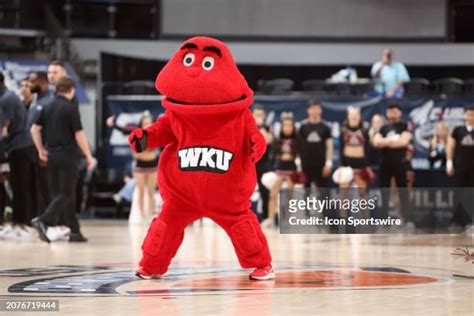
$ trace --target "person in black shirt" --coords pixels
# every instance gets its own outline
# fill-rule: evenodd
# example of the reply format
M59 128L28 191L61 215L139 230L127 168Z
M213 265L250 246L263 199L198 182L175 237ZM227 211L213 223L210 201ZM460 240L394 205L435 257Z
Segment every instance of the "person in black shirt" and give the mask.
M261 106L257 105L253 107L252 112L258 127L267 142L267 149L261 159L257 162L256 166L257 176L257 180L258 188L262 203L262 214L260 218L261 221L266 219L268 216L269 199L270 193L269 191L262 182L262 178L263 174L270 171L270 156L271 146L268 146L270 144L273 142L273 136L271 132L270 127L266 125L265 120L266 116L265 109Z
M300 144L302 169L306 177L305 187L310 189L313 182L319 188L323 188L328 186L328 178L331 173L333 164L333 142L329 126L322 121L322 110L320 102L312 100L309 103L307 111L308 117L306 120L302 121L298 133Z
M59 80L64 77L68 77L68 72L65 63L59 60L52 60L48 66L47 74L47 78L50 85L50 89L54 92L56 91L56 86ZM77 182L76 191L76 211L79 212L81 211L81 205L84 198L84 187L85 177L87 172L86 163L82 157L81 158L79 164L79 177ZM57 223L61 226L56 227L59 239L64 239L70 233L66 226L64 226L64 219L59 219ZM71 101L75 106L79 106L79 99L75 93Z
M49 84L49 87L54 94L56 90L56 86L60 79L68 76L65 64L58 60L54 60L48 65L47 76L47 80ZM48 233L53 232L50 236L54 239L68 239L68 235L70 234L70 230L65 224L65 220L63 215L57 221L58 226L57 226L52 229L50 229ZM85 173L83 166L85 165L83 159L80 159L79 166L79 175L76 187L76 211L78 211L78 206L80 210L80 205L82 201L83 195L83 181ZM74 105L79 106L78 98L74 95L71 101ZM42 134L43 139L47 139L46 138L42 132Z
M49 90L48 77L45 72L33 72L28 76L28 80L30 84L31 91L34 95L34 98L31 103L28 107L28 126L30 130L32 125L32 124L37 121L43 107L47 105L52 100L54 96L53 92ZM42 138L44 142L46 138L45 130L42 130Z
M7 89L4 83L4 76L0 73L0 105L2 134L8 154L8 160L10 167L10 175L9 180L13 194L13 214L12 218L13 226L19 227L18 235L26 235L25 225L35 216L35 206L33 193L35 189L30 180L33 174L34 146L27 129L27 116L26 109L17 95L13 92Z
M58 60L52 60L48 67L47 73L41 72L33 73L30 75L30 79L41 93L38 92L39 97L37 109L33 122L35 122L38 114L47 103L49 103L54 96L57 84L60 79L68 75L65 64ZM57 221L58 226L50 228L48 231L51 240L67 240L71 230L65 225L65 220L63 214ZM46 205L48 205L51 199L49 190L47 185L43 185L47 182L48 174L46 170L46 162L40 161L39 175L40 185L43 191L40 195L43 199ZM80 211L83 194L83 182L86 171L84 168L85 162L81 159L79 163L79 177L76 188L76 210ZM74 95L71 101L74 105L79 106L78 97ZM42 138L44 142L46 140L45 129L42 129ZM37 80L35 80L35 73L36 75ZM45 91L49 91L48 95ZM41 97L43 94L45 97Z
M40 103L44 104L48 102L52 99L52 95L49 93L47 81L41 85L41 80L47 80L46 74L40 75L34 73L20 82L20 94L23 98L23 104L25 105L27 112L27 131L30 131L32 125L39 114L38 107L41 107ZM33 217L38 216L44 212L49 202L49 192L47 178L46 165L40 161L35 147L33 145L34 151L33 170L35 171L30 180L34 184L35 188L34 192L35 208L36 212ZM41 137L45 140L45 135ZM30 80L33 76L34 80Z
M373 140L375 136L380 130L383 125L385 125L385 117L380 114L376 114L372 116L370 127L368 131L368 135L370 140L369 145L369 150L368 155L369 163L373 169L378 170L381 160L381 155L382 149L376 148L373 144Z
M70 101L75 93L75 84L73 80L67 77L62 77L56 85L57 96L42 110L37 122L33 124L31 132L41 160L48 162L47 166L52 200L44 214L32 220L32 225L37 229L41 239L46 242L50 241L46 234L46 225L51 226L56 225L62 214L64 212L66 222L71 231L69 241L74 242L83 242L88 240L81 233L75 213L75 204L76 186L78 178L78 171L79 147L85 156L88 169L92 169L95 163L90 151L89 146L81 122L78 107ZM41 135L41 128L46 128L46 138L47 150L43 146Z
M389 195L389 189L391 186L391 179L395 177L396 187L407 188L407 168L406 159L407 147L410 143L412 139L412 135L406 123L402 122L402 112L401 107L397 104L390 104L387 109L386 114L388 121L375 136L373 142L375 147L382 149L379 179L381 188L383 189L382 196L382 211L379 218L387 218L388 214ZM402 216L408 229L413 229L414 227L411 214L408 208L408 196L407 189L403 189L399 191L400 204Z
M28 109L28 129L30 130L32 125L38 118L43 107L47 105L53 99L54 95L49 89L47 77L47 74L43 72L32 72L28 78L31 85L31 90L35 95L35 97ZM50 202L50 196L47 171L46 162L38 159L35 165L35 172L36 178L35 183L37 188L36 191L38 210L38 215L43 214ZM45 141L46 137L45 130L42 130L42 140Z
M448 139L447 152L446 151L447 161L446 166L447 174L454 177L455 186L459 188L474 188L474 106L469 106L465 112L465 125L456 127ZM454 214L453 213L452 223L459 225L457 226L465 227L471 224L473 215L472 210L472 204L467 206L469 207L458 208ZM464 205L470 202L467 196ZM468 194L470 193L466 190L462 190L463 193Z

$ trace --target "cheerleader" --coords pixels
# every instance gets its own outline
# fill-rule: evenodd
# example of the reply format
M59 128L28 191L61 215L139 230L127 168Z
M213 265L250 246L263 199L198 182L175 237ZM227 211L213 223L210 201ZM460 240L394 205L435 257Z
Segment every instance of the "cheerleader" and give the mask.
M298 151L298 144L295 124L292 112L283 112L281 115L281 126L280 137L274 141L273 148L275 163L275 171L278 176L270 190L269 211L268 218L262 222L262 226L271 226L275 223L276 215L276 210L278 202L278 196L283 183L286 183L288 190L294 189L294 177L297 172L297 167L295 161Z
M348 188L353 184L359 188L365 189L375 176L369 166L368 156L369 150L369 137L368 132L363 126L363 120L359 109L352 106L348 108L346 119L343 124L340 135L340 167L350 167L353 171L353 179L340 179L343 181L338 181L340 188Z

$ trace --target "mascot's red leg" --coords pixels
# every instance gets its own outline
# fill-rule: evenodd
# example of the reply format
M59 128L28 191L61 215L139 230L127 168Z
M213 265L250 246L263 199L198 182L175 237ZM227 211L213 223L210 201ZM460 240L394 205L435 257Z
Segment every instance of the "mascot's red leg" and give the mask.
M184 236L184 231L187 226L195 220L201 217L195 211L193 212L191 207L185 206L182 204L170 201L163 204L162 210L158 217L153 220L147 234L142 244L143 256L140 262L140 266L149 274L157 274L162 275L167 271L172 258L176 255L177 251L183 240Z
M213 212L209 217L225 230L230 237L239 260L240 264L243 268L249 268L264 267L270 264L272 260L266 238L262 231L255 214L249 209L241 212Z

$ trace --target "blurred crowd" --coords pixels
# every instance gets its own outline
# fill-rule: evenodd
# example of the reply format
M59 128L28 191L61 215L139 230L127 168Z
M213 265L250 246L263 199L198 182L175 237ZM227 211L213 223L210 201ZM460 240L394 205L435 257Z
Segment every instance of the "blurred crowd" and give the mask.
M369 185L384 188L393 188L399 204L399 216L410 230L415 228L413 214L410 210L408 193L406 189L396 190L396 188L413 188L415 172L410 164L414 153L411 123L402 121L402 107L395 103L388 105L385 115L373 115L370 124L364 121L359 108L351 106L347 108L346 117L341 126L339 137L339 152L335 153L331 126L323 120L323 110L319 101L311 100L307 108L307 118L297 123L291 112L282 112L280 119L280 123L272 128L266 124L265 108L257 105L253 107L254 118L268 144L267 152L257 165L258 183L260 198L260 215L263 225L271 226L277 223L277 206L280 189L284 186L289 189L298 184L306 188L318 189L324 193L330 185L331 180L341 188L358 188L362 195ZM430 148L428 158L433 168L445 169L448 176L452 177L456 187L474 187L474 105L465 109L465 124L450 131L445 122L439 121L434 134L429 143ZM371 215L375 218L387 218L391 199L390 190L383 190L381 211ZM472 224L472 218L466 213L453 214L451 224L464 227ZM335 154L338 154L338 166L335 166Z
M258 184L258 202L255 208L256 213L263 225L269 227L278 223L277 208L279 194L282 188L292 189L296 186L318 190L323 194L328 194L328 188L336 185L341 188L358 188L361 195L366 194L367 187L389 188L382 192L382 209L371 216L375 218L388 218L390 203L397 206L397 215L408 229L415 229L414 217L409 204L408 190L399 188L410 188L414 186L415 174L411 164L414 153L412 125L402 119L403 110L399 104L393 103L388 106L385 115L375 114L368 123L364 121L360 109L354 106L347 107L345 120L341 124L338 142L338 152L335 152L333 128L324 119L323 109L319 101L311 100L307 107L307 118L301 121L296 121L292 112L282 112L278 123L267 124L267 114L264 107L257 104L252 107L252 112L258 127L267 142L267 150L262 158L256 165ZM437 123L435 133L429 141L429 154L427 158L433 168L446 171L457 187L474 187L474 106L465 109L465 124L450 131L446 123L441 120ZM133 161L124 178L124 187L114 196L117 203L135 203L142 219L149 219L157 210L155 195L157 187L156 178L159 150L149 150L141 153L133 155ZM107 118L107 126L118 130L127 136L136 127L145 128L154 123L151 115L148 111L143 114L138 125L118 126L114 116ZM470 225L472 220L468 214L461 213L453 215L452 224L464 227ZM343 209L340 216L347 216ZM439 186L448 186L447 182Z

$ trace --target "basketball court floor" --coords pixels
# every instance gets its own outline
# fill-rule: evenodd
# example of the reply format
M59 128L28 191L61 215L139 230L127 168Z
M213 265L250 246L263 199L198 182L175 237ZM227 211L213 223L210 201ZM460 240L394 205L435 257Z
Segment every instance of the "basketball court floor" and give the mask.
M211 222L195 223L187 229L185 239L167 275L161 280L144 281L136 278L133 271L141 253L140 246L147 229L145 225L130 225L123 221L101 220L97 221L83 220L83 231L90 241L85 244L71 244L67 242L42 243L36 240L18 242L0 241L0 300L59 299L59 315L262 315L474 315L474 301L473 258L452 255L456 247L468 247L470 252L474 252L473 235L282 235L275 229L265 229L274 260L276 279L272 281L251 282L248 278L249 270L242 270L239 266L230 241L223 231ZM29 315L30 313L0 311L0 315ZM43 312L42 314L58 314L58 312Z

